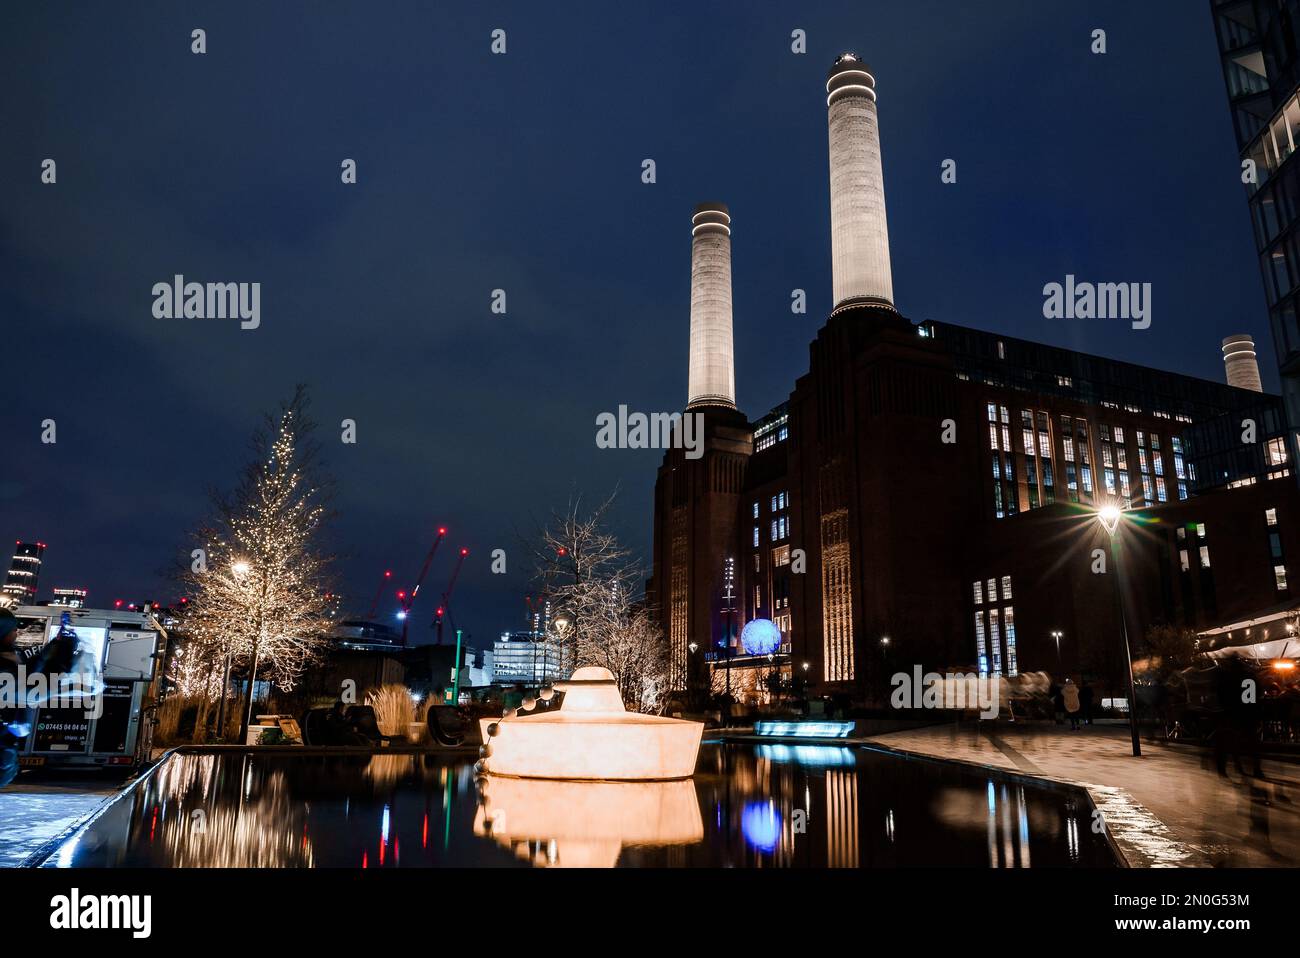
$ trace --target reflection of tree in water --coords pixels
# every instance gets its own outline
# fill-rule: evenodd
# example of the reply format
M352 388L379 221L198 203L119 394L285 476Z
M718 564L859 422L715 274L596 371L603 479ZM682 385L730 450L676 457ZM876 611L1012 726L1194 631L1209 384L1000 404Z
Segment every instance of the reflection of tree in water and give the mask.
M418 756L406 755L381 755L377 754L369 758L363 773L376 791L391 791L417 771Z
M295 799L284 772L261 767L255 760L231 761L208 755L177 755L164 765L151 784L133 827L135 841L144 841L164 851L172 867L313 867L316 861L306 828L309 806Z

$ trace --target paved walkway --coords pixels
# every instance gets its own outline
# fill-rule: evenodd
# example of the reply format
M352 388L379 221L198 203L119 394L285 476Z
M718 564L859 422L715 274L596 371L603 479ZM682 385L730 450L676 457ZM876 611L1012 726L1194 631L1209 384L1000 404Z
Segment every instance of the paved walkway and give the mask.
M1294 866L1300 863L1300 763L1265 759L1261 781L1242 777L1229 762L1229 777L1220 777L1209 752L1189 746L1170 746L1143 740L1141 758L1133 758L1127 726L1088 726L1076 732L1049 722L988 725L947 725L881 734L867 740L897 749L943 758L964 760L1081 785L1089 790L1112 837L1133 866L1190 866L1209 867Z
M34 771L21 774L16 782L0 790L0 867L16 867L42 845L84 819L123 786L123 777L108 771L98 775Z

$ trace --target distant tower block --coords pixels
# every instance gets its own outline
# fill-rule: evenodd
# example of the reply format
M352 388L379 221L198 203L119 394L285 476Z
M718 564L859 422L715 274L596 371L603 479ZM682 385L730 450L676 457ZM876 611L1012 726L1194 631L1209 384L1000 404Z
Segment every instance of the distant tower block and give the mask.
M1246 334L1238 334L1224 338L1222 345L1227 383L1232 386L1257 392L1263 392L1253 340L1251 336Z
M692 246L688 409L705 406L735 407L730 225L730 218L726 205L719 203L706 203L698 206L692 218Z
M836 59L827 77L829 140L833 291L835 308L862 303L893 307L892 281L874 77L865 63L853 53L843 53Z

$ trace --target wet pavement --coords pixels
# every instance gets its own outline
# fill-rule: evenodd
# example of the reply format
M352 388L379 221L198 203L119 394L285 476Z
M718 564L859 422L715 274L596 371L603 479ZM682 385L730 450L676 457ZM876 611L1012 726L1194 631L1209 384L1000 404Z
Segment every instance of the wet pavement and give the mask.
M119 772L86 773L33 770L21 773L16 781L0 790L0 867L16 867L47 842L70 830L121 789L125 776Z

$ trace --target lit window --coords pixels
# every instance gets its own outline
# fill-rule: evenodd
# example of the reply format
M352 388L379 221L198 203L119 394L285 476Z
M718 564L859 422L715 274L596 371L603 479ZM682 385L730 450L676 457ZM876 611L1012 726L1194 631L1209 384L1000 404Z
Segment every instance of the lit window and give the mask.
M983 587L981 581L975 581L973 584L974 603L978 605L983 604Z
M752 507L752 514L755 519L759 518L759 502L755 501Z
M1180 568L1182 572L1188 572L1190 569L1189 555L1186 549L1179 550L1180 562Z
M753 528L753 546L757 548L760 544L760 527L756 525Z
M1007 606L1003 611L1004 629L1007 658L1007 675L1015 677L1018 673L1014 616L1013 607Z
M1001 579L1002 598L1004 601L1012 598L1011 576L1005 574Z
M1277 525L1277 512L1276 508L1270 508L1265 511L1267 525L1272 526Z
M1288 456L1284 440L1282 438L1270 439L1266 448L1267 465L1273 466L1285 464L1288 460Z
M1204 523L1197 523L1196 526L1196 533L1198 538L1204 539L1206 536L1206 527Z
M1211 566L1208 546L1202 546L1199 548L1200 564L1201 568L1210 568Z
M1286 567L1282 565L1278 565L1274 567L1275 582L1277 590L1281 591L1287 589Z
M992 578L987 580L987 585L986 590L989 602L996 602L998 598L996 580Z
M987 675L989 670L984 619L984 614L980 612L975 612L975 621L978 664L980 675Z
M989 622L989 636L992 648L992 670L994 675L1000 676L1002 672L1001 636L998 610L992 609L988 612Z

